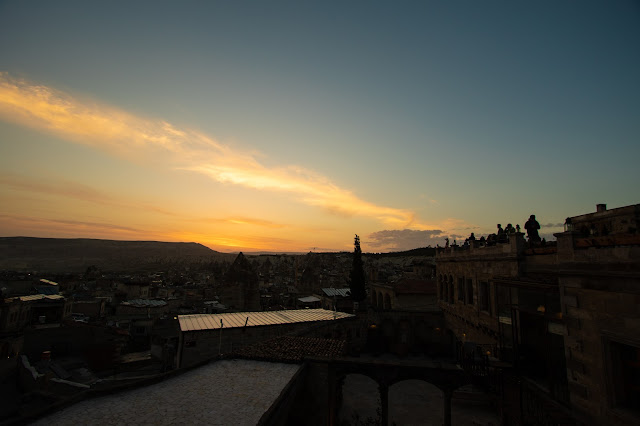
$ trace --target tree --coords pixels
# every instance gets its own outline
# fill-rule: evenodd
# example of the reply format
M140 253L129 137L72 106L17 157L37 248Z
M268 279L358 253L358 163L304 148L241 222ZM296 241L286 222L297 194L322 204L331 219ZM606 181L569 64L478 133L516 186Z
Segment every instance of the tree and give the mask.
M349 284L352 301L359 302L366 298L366 281L363 267L362 254L360 246L360 239L358 235L355 235L352 269L350 273L350 277Z

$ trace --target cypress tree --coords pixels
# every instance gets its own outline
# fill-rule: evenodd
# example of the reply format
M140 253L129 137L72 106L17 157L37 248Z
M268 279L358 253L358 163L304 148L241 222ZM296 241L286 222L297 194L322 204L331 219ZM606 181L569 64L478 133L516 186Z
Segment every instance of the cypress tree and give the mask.
M356 233L354 241L354 248L352 268L350 275L349 285L352 299L353 301L360 302L366 298L366 281L363 267L362 254L360 246L360 238Z

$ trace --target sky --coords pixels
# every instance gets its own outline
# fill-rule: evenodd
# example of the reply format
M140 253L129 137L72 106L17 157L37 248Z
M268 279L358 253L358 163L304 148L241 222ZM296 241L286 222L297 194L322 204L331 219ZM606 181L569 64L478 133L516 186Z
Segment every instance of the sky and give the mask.
M547 239L559 232L566 217L593 212L599 202L611 208L640 203L640 3L633 1L544 1L528 2L460 1L352 2L265 1L59 1L0 1L0 236L22 236L132 240L194 241L223 252L250 251L294 252L352 250L354 234L360 235L363 251L393 251L443 244L445 236L460 240L494 232L497 223L523 226L530 214L535 214Z

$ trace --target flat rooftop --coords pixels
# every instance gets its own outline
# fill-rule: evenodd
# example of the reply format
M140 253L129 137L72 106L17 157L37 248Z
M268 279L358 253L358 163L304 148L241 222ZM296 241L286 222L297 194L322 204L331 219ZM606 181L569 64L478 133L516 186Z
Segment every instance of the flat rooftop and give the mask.
M155 384L102 397L82 401L72 406L40 419L33 424L45 426L79 424L103 425L138 424L169 425L173 424L240 425L256 425L262 416L271 406L301 366L294 364L275 363L249 360L224 360L208 364Z
M344 313L321 309L301 309L297 310L289 310L273 311L208 314L180 315L178 317L181 331L190 331L211 330L223 328L250 327L257 326L287 324L309 322L325 321L336 320L353 317L355 315Z

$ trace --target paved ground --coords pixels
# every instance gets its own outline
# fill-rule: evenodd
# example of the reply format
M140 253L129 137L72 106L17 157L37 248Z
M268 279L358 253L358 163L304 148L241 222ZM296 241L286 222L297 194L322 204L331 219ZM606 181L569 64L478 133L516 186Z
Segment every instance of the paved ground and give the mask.
M244 360L225 360L206 365L160 383L95 399L86 400L39 420L34 424L43 426L66 425L168 425L185 424L230 425L234 426L255 425L263 414L272 404L289 381L300 367L299 365L274 363Z
M443 396L441 391L431 384L417 380L409 380L394 384L389 390L389 424L412 426L416 425L435 425L439 426L443 424ZM339 415L340 425L364 425L371 424L377 417L380 403L377 385L373 380L365 376L357 374L351 374L346 377L343 388L343 405ZM452 404L452 424L461 426L472 425L498 425L498 418L495 412L485 404L453 399Z

